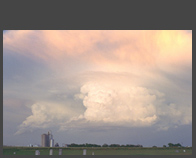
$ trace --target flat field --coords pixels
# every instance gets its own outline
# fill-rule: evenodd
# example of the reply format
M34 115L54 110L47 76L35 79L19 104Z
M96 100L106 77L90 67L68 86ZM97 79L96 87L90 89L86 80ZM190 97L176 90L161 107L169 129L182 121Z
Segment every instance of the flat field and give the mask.
M40 155L49 155L50 148L51 149L53 149L53 155L58 155L59 153L59 149L62 149L62 155L83 155L83 149L86 149L86 155L92 155L93 152L94 154L95 155L192 155L192 149L191 147L187 148L170 148L166 147L164 148L160 147L154 148L150 148L142 147L144 148L136 147L138 148L130 147L90 147L86 148L78 147L63 148L65 147L58 148L54 148L36 147L3 147L3 155L14 155L14 151L15 153L15 155L35 155L35 151L38 150L40 151Z

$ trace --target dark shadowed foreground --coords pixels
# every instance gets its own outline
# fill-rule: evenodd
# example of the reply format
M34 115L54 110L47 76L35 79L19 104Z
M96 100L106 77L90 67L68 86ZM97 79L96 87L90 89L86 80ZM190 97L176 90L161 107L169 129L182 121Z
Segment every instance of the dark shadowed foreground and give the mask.
M34 147L3 147L3 155L35 155L35 151L39 149L40 155L49 155L50 149L53 149L53 155L58 155L59 153L59 149L62 149L62 155L83 155L83 149L86 149L86 155L93 155L91 154L98 155L192 155L192 147L171 148L167 147L163 148L164 147L148 148L144 148L146 147L140 148L131 148L127 147L121 148L115 147L117 148L107 147L102 147L94 148L96 147L82 148L78 147L64 148L52 148Z

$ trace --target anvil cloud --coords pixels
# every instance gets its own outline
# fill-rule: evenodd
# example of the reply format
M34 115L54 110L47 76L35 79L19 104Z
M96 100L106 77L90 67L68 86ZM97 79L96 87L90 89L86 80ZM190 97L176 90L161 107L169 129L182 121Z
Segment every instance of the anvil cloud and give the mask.
M4 32L3 41L4 69L4 106L8 108L25 107L31 110L31 114L27 116L19 125L16 134L20 134L26 131L31 130L45 128L56 127L61 130L76 129L84 126L87 128L95 127L100 128L104 126L133 127L149 127L153 126L160 130L168 130L169 128L192 124L192 32L183 30L76 30L17 30ZM28 66L23 68L18 66L20 70L18 72L14 71L17 67L6 64L15 59ZM29 59L30 63L24 63ZM16 100L15 105L13 100ZM22 102L22 105L17 105Z

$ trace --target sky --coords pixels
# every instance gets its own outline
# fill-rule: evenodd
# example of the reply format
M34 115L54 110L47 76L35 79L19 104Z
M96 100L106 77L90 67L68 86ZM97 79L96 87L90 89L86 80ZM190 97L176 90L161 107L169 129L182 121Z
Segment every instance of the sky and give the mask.
M170 143L180 143L184 146L192 146L192 30L8 30L3 32L3 145L18 145L41 144L41 134L46 133L51 129L55 143L64 144L76 143L81 144L86 143L101 144L139 144L148 147L156 145L161 147Z

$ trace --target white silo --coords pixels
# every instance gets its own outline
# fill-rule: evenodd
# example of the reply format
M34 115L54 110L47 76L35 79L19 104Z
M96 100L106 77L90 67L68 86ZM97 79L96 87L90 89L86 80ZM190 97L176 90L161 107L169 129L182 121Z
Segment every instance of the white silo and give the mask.
M54 147L54 139L50 139L50 147Z
M49 144L50 147L54 147L54 141L51 129L50 131L48 131L49 142L50 146Z

